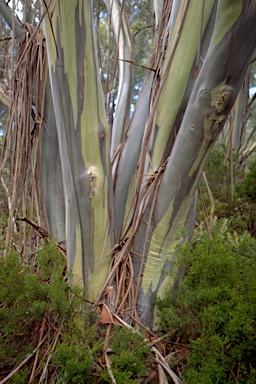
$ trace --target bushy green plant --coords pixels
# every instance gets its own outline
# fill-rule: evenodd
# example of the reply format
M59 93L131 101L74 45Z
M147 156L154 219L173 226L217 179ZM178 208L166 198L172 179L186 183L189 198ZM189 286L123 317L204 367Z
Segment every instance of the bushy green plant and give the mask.
M40 349L38 357L41 368L34 378L34 382L39 379L43 369L47 368L49 382L70 384L101 383L111 383L112 381L106 366L104 352L104 341L107 329L96 321L97 315L86 303L82 289L69 284L65 273L66 267L66 261L64 255L58 251L56 244L46 244L36 255L32 265L24 265L18 253L13 251L0 259L0 375L0 381L27 357L38 346L40 331L44 329L43 335L47 334L47 339ZM116 326L111 333L109 344L113 352L110 357L113 373L118 383L139 383L146 373L149 360L149 349L141 335L125 328L120 328ZM11 383L25 383L29 382L34 360L34 356L24 367L11 377Z
M238 185L237 189L240 195L243 196L253 203L256 203L256 161L255 161L248 166L249 170L248 172L243 179Z
M242 233L246 230L254 236L256 235L255 223L256 211L256 200L255 196L256 186L256 162L250 164L246 173L242 172L236 165L237 154L233 153L232 162L230 156L228 156L225 163L226 153L225 147L221 145L216 145L210 156L207 164L205 168L207 179L214 201L214 205L215 215L219 218L225 218L229 219L229 226L231 231ZM209 215L210 213L211 204L205 183L202 179L200 186ZM201 202L199 198L199 209L198 216L199 220L203 219L205 214L201 206ZM230 191L233 190L233 197ZM233 183L233 187L231 189L231 183ZM232 182L231 179L231 172L232 174Z
M139 382L142 377L146 375L147 371L147 366L149 359L150 350L146 343L144 338L140 334L136 333L125 327L116 330L111 341L110 345L114 352L111 359L114 372L117 378L119 378L120 382L132 382L134 383ZM122 380L127 379L124 381Z
M218 223L212 231L212 238L208 238L205 234L198 234L195 238L193 244L187 244L180 247L177 264L184 271L184 279L180 282L178 290L174 294L169 292L164 300L159 302L160 316L160 327L170 335L170 339L174 341L179 337L180 342L188 344L191 348L187 358L187 365L183 372L186 382L190 384L208 384L223 383L227 384L237 382L242 383L255 382L256 354L256 266L256 240L248 235L239 236L231 235Z
M53 359L54 362L59 368L58 382L63 383L70 383L83 384L97 382L93 380L93 374L95 373L94 364L95 355L99 352L103 352L103 338L97 334L97 330L95 326L88 327L83 320L84 319L79 318L80 323L71 322L72 326L72 330L67 331L63 334L60 342L57 347Z
M37 323L42 318L46 309L46 287L41 284L37 276L31 273L30 268L22 266L21 262L17 253L9 253L6 257L0 258L0 301L1 305L0 314L0 328L1 332L0 345L0 369L11 367L16 361L21 360L28 352L32 350L34 335L33 331Z
M224 160L226 157L226 149L224 145L217 144L211 153L208 161L205 168L205 172L207 177L207 180L210 186L213 196L218 199L219 203L225 203L230 202L230 194L231 190L230 186L231 182L231 164L229 155L227 160L224 164ZM235 175L235 179L236 179L242 176L242 172L234 169ZM201 184L201 188L206 192L205 197L207 198L206 188L203 182Z
M65 257L58 250L55 244L48 243L43 248L43 249L38 252L37 257L40 274L43 281L47 282L47 298L51 305L51 311L56 314L58 313L61 317L65 317L69 318L72 312L72 308L68 300L68 290L69 288L67 280L65 277L66 261Z
M77 306L74 293L70 293L68 282L64 275L66 263L65 257L58 250L56 244L46 244L38 253L35 261L36 265L24 265L18 253L14 252L8 254L0 258L0 345L0 372L9 372L16 366L23 361L25 357L33 351L38 344L39 335L44 319L47 319L47 323L49 328L49 341L61 324L67 323L72 317L76 311ZM27 382L26 369L13 376L13 382ZM77 293L79 298L81 308L81 294ZM50 323L54 323L54 328L51 328Z
M133 384L138 383L146 376L150 360L150 349L142 335L126 327L121 327L115 326L110 338L109 343L112 353L110 354L111 368L114 376L117 383ZM107 371L104 371L101 377L105 379L106 382L113 383Z

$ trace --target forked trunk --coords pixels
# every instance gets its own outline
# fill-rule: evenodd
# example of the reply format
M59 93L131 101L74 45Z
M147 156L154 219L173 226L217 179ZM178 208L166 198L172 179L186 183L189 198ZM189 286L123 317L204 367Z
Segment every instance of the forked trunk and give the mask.
M155 39L156 45L134 113L130 119L130 100L132 85L132 41L123 5L115 0L105 1L112 16L113 28L118 47L119 69L119 86L112 138L107 122L100 79L94 22L92 0L71 0L51 1L42 1L43 18L51 94L45 91L44 118L44 131L41 140L41 177L45 201L45 211L49 225L57 240L66 242L69 268L73 270L74 282L83 285L88 299L94 301L106 298L110 309L132 321L139 318L146 326L153 327L156 296L163 296L165 283L171 284L168 275L177 241L183 240L193 232L196 208L195 191L206 162L237 98L256 47L256 7L254 1L244 0L164 0L154 1L157 27ZM241 92L237 104L237 122L240 118ZM239 147L237 131L233 141ZM110 153L116 154L111 164Z

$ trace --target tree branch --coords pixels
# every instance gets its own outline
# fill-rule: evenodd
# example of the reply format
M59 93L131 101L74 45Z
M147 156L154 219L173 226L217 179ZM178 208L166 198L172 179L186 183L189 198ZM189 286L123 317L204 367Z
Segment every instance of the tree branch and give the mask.
M0 0L0 13L8 25L11 29L13 28L13 24L12 21L14 16L14 20L15 30L14 32L16 37L21 40L23 37L23 25L19 19L16 15L13 15L13 11L12 10L9 6L4 0Z

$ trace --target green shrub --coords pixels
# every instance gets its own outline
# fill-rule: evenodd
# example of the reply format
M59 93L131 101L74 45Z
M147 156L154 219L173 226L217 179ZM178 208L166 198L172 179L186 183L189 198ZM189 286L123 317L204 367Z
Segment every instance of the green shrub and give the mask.
M18 254L12 253L5 257L0 258L0 301L1 305L0 314L0 328L1 332L0 345L0 369L11 367L17 361L21 360L25 357L27 353L33 349L34 334L32 330L43 316L46 309L46 287L41 284L37 276L31 273L31 270L27 267L22 266Z
M90 373L92 372L93 366L93 357L88 345L88 341L82 337L80 340L70 335L66 334L63 338L62 342L57 346L56 352L54 356L54 361L60 368L59 378L59 382L83 384L92 382Z
M149 362L150 350L141 334L136 333L125 327L120 329L116 328L112 338L110 342L110 345L114 353L111 355L111 359L113 372L115 377L118 382L129 383L139 383L141 378L146 375L147 371L147 367Z
M114 376L117 383L131 384L140 383L144 376L146 377L150 361L150 349L142 335L125 327L114 326L114 328L109 341L109 345L111 352L109 356L111 363L111 368ZM101 377L107 383L113 383L106 369L102 372Z
M40 349L38 357L37 372L33 382L39 381L44 368L47 368L48 381L54 383L76 384L95 383L112 383L109 373L106 367L104 352L104 342L106 334L106 327L98 324L96 320L98 316L86 303L83 290L78 287L69 286L65 273L66 263L65 257L59 252L55 244L47 244L37 253L33 267L23 265L18 253L13 252L0 259L0 380L21 363L39 344L40 331L45 323L43 336L47 335L47 339ZM125 328L120 328L116 326L110 336L109 345L113 352L110 357L113 373L118 383L139 383L146 374L149 363L149 350L142 336ZM23 368L13 375L10 382L15 383L27 383L31 375L35 354Z
M255 382L256 352L256 240L247 234L239 237L230 235L226 230L214 227L211 239L203 234L195 236L194 242L180 247L177 264L184 271L184 278L180 283L176 294L168 293L165 299L159 302L160 318L160 328L170 334L170 339L174 341L179 337L181 343L187 343L191 348L187 358L187 366L182 370L187 383L196 384L234 383L235 377L239 383Z
M243 179L237 186L237 190L241 196L245 197L248 200L254 203L256 203L256 161L255 161L249 165L249 170L248 172Z
M214 200L214 209L215 215L219 218L228 218L230 231L235 231L242 234L246 230L254 236L256 236L255 220L256 216L256 162L250 164L246 173L239 170L236 164L237 154L233 153L233 164L229 155L225 164L223 163L226 156L226 150L224 146L220 145L216 145L210 156L205 168L205 171L210 189ZM211 204L209 195L205 183L201 180L200 186L207 209L207 213L210 214ZM199 221L204 219L205 213L202 208L200 198L199 200L199 210L198 215ZM233 198L231 192L231 165L232 168Z
M64 318L69 318L72 314L72 308L68 300L68 290L69 288L67 280L65 276L66 261L64 257L58 250L55 244L46 244L41 251L38 252L37 257L40 273L42 280L48 283L47 296L52 312Z
M19 254L14 252L0 258L0 361L0 372L8 372L23 361L27 355L31 353L37 346L40 332L44 319L47 319L47 326L50 340L63 322L68 322L75 311L75 301L70 295L67 279L63 276L66 263L64 256L58 250L56 244L47 244L38 252L35 266L24 265L21 261ZM26 367L12 377L12 382L27 382ZM49 327L51 323L55 323L53 328Z

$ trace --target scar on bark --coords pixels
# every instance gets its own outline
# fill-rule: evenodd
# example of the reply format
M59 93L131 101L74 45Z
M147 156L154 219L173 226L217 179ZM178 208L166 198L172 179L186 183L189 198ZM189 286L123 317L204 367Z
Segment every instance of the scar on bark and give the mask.
M231 97L233 92L233 88L227 85L226 85L221 86L221 87L213 89L212 92L211 96L212 100L211 104L214 108L217 114L222 114L229 104L231 100Z
M225 113L225 109L227 112L227 110L232 98L233 88L227 85L223 85L212 90L212 95L211 93L212 100L211 104L214 108L216 113L216 117L214 119L214 123L212 129L212 133L214 136L220 132L225 124L227 113Z
M222 130L222 129L224 125L226 120L226 116L224 115L221 115L217 116L214 123L212 128L212 132L214 135Z
M215 107L217 113L222 113L228 104L228 103L230 99L230 87L226 86L225 86L221 93L217 102L217 105Z

